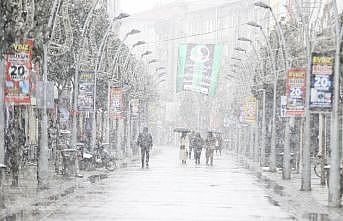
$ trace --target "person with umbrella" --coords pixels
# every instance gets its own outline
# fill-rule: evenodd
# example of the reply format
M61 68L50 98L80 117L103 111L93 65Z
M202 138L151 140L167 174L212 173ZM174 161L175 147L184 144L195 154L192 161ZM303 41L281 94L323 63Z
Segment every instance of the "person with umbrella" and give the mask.
M183 131L181 135L180 144L180 146L179 157L183 165L187 163L186 162L188 157L187 149L188 151L189 145L189 139L187 139L187 132Z
M209 131L205 142L206 144L206 165L208 166L210 161L210 165L213 166L213 152L214 154L216 140L214 136L213 137L213 132Z

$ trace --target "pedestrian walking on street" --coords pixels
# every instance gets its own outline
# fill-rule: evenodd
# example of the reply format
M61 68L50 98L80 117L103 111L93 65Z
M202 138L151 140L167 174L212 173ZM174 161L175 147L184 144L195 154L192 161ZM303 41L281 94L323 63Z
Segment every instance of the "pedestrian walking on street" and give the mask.
M144 127L143 132L139 134L137 141L137 145L140 146L141 150L141 167L144 168L144 166L149 167L149 163L150 151L153 145L152 135L148 132L148 128L146 127Z
M213 166L213 155L215 148L215 144L216 140L215 137L214 137L212 132L209 132L206 139L205 144L206 142L206 165L208 166L210 162L210 165Z
M194 152L194 159L195 157L195 142L194 144L195 138L195 133L193 130L189 136L189 148L188 153L189 159L191 159L192 153L193 150Z
M216 153L217 155L219 151L220 157L222 152L223 146L223 142L221 134L217 133L219 134L216 134L216 142L215 147Z
M186 132L182 132L181 138L180 141L180 148L179 157L183 165L186 164L186 163L188 156L187 150L189 149L189 139L187 138L187 134Z
M204 141L201 136L200 133L197 133L194 139L194 145L195 145L194 149L195 157L195 161L196 165L200 165L200 163L201 153L204 145Z

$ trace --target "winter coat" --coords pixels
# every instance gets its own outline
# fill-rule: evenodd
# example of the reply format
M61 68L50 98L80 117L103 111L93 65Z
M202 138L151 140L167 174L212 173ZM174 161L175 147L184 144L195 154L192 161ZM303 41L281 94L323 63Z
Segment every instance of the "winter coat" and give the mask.
M147 150L151 149L151 148L153 144L153 142L151 134L149 132L148 134L140 133L137 140L137 145L141 147L141 149L147 149Z
M183 138L181 138L180 143L180 149L179 156L180 160L187 160L188 156L187 149L188 151L189 145L189 140L185 137Z

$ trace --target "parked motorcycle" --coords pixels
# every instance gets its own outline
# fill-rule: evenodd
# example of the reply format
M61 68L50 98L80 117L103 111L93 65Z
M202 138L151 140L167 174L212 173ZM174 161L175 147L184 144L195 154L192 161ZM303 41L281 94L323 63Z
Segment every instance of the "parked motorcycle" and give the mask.
M107 151L104 144L102 144L97 146L96 145L93 156L93 160L95 167L99 168L100 167L105 167L107 170L112 171L116 169L117 167L114 156Z

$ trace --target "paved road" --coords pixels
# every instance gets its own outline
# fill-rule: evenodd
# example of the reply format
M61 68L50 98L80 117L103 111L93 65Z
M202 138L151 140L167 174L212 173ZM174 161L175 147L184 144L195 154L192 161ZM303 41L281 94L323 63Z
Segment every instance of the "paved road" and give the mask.
M257 183L256 178L237 166L228 156L216 157L214 167L208 167L203 165L195 166L193 160L186 166L181 166L177 160L178 153L176 149L170 148L165 148L152 159L150 169L140 169L138 165L120 170L101 182L93 185L77 192L59 208L54 209L49 217L45 217L44 220L55 221L60 220L87 221L127 220L134 221L160 221L164 220L177 221L183 220L210 221L224 220L241 221L251 221L260 220L267 221L294 220L292 216L273 203L264 189Z

